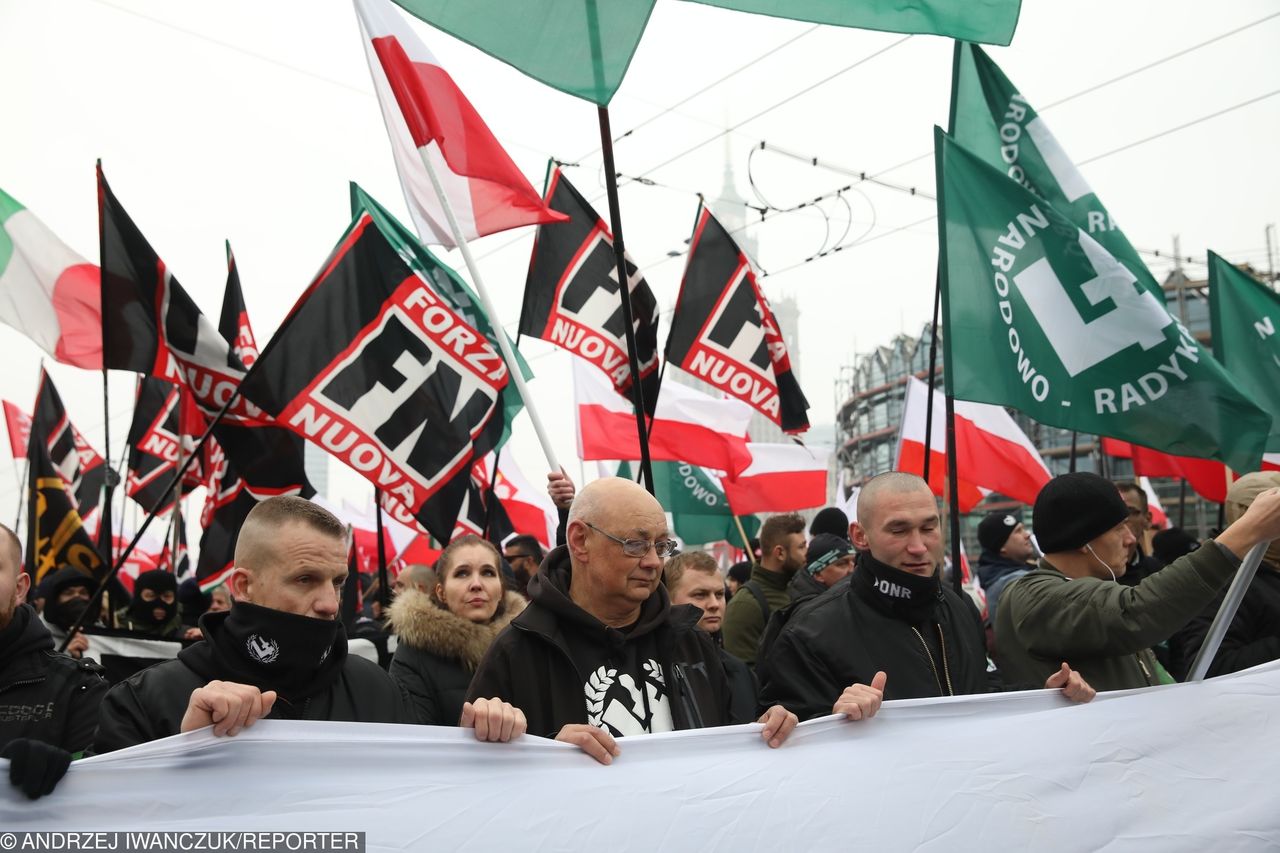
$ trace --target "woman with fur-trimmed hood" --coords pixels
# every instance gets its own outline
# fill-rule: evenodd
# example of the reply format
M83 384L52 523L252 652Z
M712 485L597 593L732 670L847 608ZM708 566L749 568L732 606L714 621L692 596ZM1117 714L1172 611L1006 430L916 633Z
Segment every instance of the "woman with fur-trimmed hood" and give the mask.
M390 668L390 675L409 692L420 724L458 726L466 692L473 674L495 637L526 607L525 598L505 588L500 568L501 555L492 544L473 534L457 538L443 550L436 564L438 580L430 594L411 587L398 594L390 609L390 623L399 640Z

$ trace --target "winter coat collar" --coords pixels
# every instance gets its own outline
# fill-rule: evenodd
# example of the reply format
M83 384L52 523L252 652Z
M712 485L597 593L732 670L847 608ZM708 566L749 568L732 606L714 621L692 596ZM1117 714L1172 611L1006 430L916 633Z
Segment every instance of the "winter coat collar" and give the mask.
M487 623L475 623L461 618L439 605L427 593L414 589L399 593L390 608L390 623L401 644L460 662L468 669L474 671L495 637L526 608L525 598L513 591L506 591L504 601L504 612Z

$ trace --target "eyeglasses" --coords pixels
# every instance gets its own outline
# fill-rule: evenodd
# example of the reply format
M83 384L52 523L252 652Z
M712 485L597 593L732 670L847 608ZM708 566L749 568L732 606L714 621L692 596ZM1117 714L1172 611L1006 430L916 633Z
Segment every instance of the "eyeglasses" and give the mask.
M608 533L588 522L584 522L588 527L621 545L624 554L633 558L641 558L647 555L648 551L653 548L659 558L664 558L674 556L680 552L675 540L667 539L655 541L642 539L623 539Z

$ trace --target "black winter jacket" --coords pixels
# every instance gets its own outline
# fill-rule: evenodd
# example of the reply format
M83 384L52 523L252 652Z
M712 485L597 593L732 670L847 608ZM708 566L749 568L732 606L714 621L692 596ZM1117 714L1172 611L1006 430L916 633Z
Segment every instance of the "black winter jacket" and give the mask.
M793 613L771 649L761 693L761 705L781 704L804 720L828 714L844 689L855 683L870 684L877 671L886 672L885 700L984 693L998 688L988 671L984 632L979 613L969 598L943 584L929 620L913 626L878 607L873 595L849 576Z
M239 681L234 670L221 659L213 643L206 639L184 650L179 658L149 667L111 688L102 702L94 753L105 753L179 733L192 691L214 680ZM341 665L329 685L294 705L279 696L266 718L277 719L390 723L416 723L407 695L377 664L345 652L345 634L339 634ZM219 613L202 616L201 626L207 637L218 631L228 613Z
M458 726L467 690L476 668L494 639L526 606L525 598L513 591L505 592L504 612L485 625L462 619L439 605L426 593L416 590L407 590L398 594L390 609L390 622L399 639L388 673L409 693L418 722L425 725Z
M554 738L563 726L590 722L584 687L590 674L579 671L570 651L571 642L597 637L618 648L634 642L652 643L669 693L672 722L676 730L724 725L730 722L730 692L718 650L710 636L696 627L703 611L691 605L670 606L665 588L660 585L642 607L640 620L629 634L598 623L573 603L568 594L572 570L566 546L551 550L529 585L531 604L494 641L476 673L467 692L468 702L479 697L498 697L521 709L527 718L529 734Z
M86 750L92 742L97 725L99 706L109 687L98 664L89 658L75 659L54 651L53 639L30 605L20 604L15 609L12 620L0 634L0 748L19 737L36 739L75 754Z
M1280 568L1264 563L1258 566L1257 572L1250 584L1207 672L1208 677L1236 672L1280 658ZM1172 673L1179 679L1185 678L1208 633L1210 627L1227 594L1225 590L1183 629L1171 638L1170 643L1176 653L1176 670Z

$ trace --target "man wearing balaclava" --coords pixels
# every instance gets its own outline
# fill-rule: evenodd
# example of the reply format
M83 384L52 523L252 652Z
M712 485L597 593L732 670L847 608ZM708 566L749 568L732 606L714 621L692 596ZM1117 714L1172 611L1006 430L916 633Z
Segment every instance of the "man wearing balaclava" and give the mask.
M769 652L761 702L782 704L804 719L838 712L858 721L875 715L882 700L974 694L1002 689L1003 684L989 672L981 617L970 599L940 581L943 546L937 503L925 480L911 474L894 472L877 475L864 485L859 495L852 542L860 552L851 577L800 608L791 618ZM1064 664L1027 686L1060 688L1069 700L1085 702L1094 696L1091 686Z
M1280 658L1280 540L1271 542L1207 672L1210 677L1238 671ZM1280 486L1280 471L1249 473L1234 482L1226 493L1225 520L1230 525L1239 520L1261 493ZM1170 645L1175 647L1179 676L1184 676L1196 656L1223 601L1225 590L1185 628L1171 639Z
M183 633L182 619L177 600L178 585L175 576L162 569L156 569L139 574L134 583L133 596L128 606L116 612L118 627L159 638L173 638Z
M154 665L115 685L103 700L94 752L105 752L209 726L217 736L234 735L263 717L348 722L412 723L416 721L404 691L376 664L348 653L346 633L339 617L341 592L347 576L348 528L325 509L299 497L282 496L264 500L252 509L238 533L229 585L234 600L230 611L206 613L199 622L205 639L183 649L176 659ZM525 731L521 712L498 700L480 699L463 707L462 726L474 728L477 740L508 740Z
M1227 584L1253 545L1280 537L1280 488L1268 487L1216 538L1131 587L1115 582L1124 574L1135 537L1127 524L1128 510L1112 483L1094 474L1080 472L1057 476L1043 487L1033 509L1033 527L1044 556L1038 568L1010 585L1004 592L996 619L996 642L1003 671L1013 678L1031 681L1065 659L1098 690L1138 688L1173 680L1158 664L1149 647L1171 636L1208 605Z
M94 589L93 581L77 569L67 566L55 571L40 582L46 593L45 604L40 616L58 648L61 646L69 631L89 605ZM88 647L88 641L82 632L78 631L66 649L67 654L78 659ZM97 619L85 619L84 624L95 624Z

